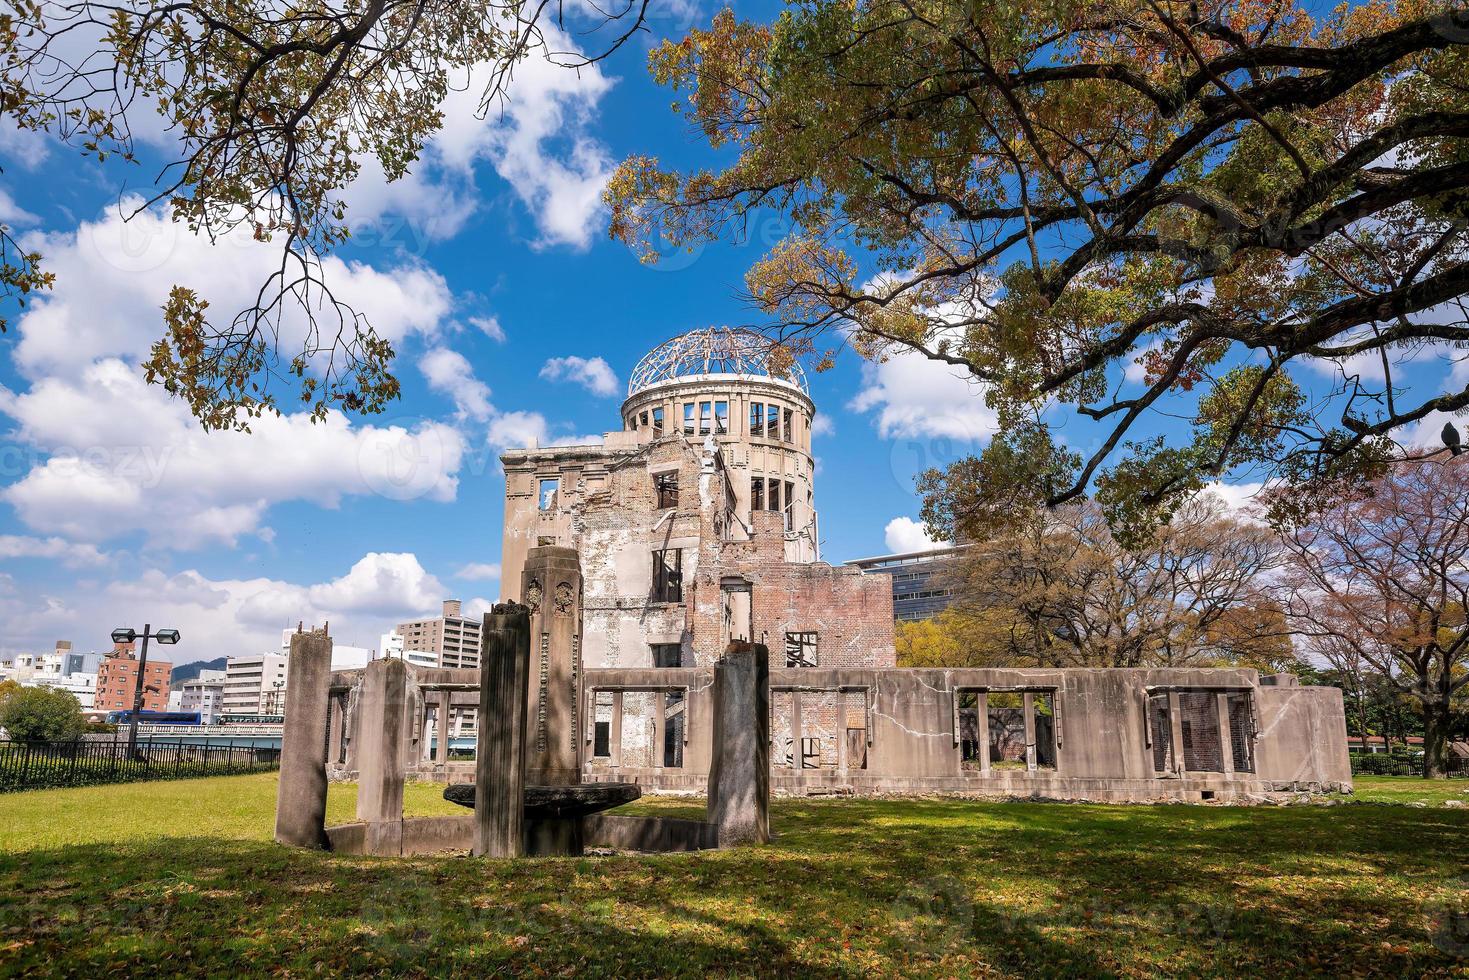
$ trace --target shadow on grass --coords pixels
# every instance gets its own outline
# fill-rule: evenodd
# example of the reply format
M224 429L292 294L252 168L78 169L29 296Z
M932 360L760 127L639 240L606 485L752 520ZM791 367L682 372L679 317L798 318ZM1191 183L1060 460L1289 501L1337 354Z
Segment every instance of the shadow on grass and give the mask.
M1302 972L1445 973L1468 962L1432 945L1432 917L1455 900L1469 815L1379 807L1289 808L1274 810L857 800L832 802L780 801L774 813L779 840L767 847L697 854L492 862L453 858L398 860L353 858L294 851L269 843L184 838L43 850L0 858L0 974L64 968L85 975L119 968L245 974L369 971L410 974L495 971L634 975L721 972L834 976L876 972L957 976L992 970L1044 974Z

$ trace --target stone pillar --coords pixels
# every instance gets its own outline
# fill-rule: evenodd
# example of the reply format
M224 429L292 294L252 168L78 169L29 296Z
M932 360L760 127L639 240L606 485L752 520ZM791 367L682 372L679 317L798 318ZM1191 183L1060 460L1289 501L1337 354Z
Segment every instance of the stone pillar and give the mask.
M438 693L437 704L436 735L437 743L435 749L433 761L439 765L445 765L449 760L450 721L452 717L452 691L445 690Z
M763 843L769 841L769 721L770 715L768 654L765 645L731 643L724 656L715 663L713 689L713 725L707 811L707 820L717 826L720 848L746 843Z
M357 729L360 744L357 755L359 765L358 820L368 824L366 854L396 854L401 852L405 743L407 703L407 665L402 659L383 659L370 662L365 668L358 712L360 719Z
M568 547L544 546L528 550L523 576L523 593L530 608L531 659L529 667L527 713L527 783L534 785L571 785L581 782L578 745L577 690L579 683L582 580L577 550Z
M512 603L497 605L494 612L484 617L481 638L481 673L476 764L474 855L492 857L518 857L524 854L524 799L527 717L527 679L530 655L529 615L525 607Z
M329 697L329 725L327 742L328 764L334 766L340 765L344 761L345 749L344 729L345 713L345 694L333 693Z
M327 787L326 769L327 733L330 692L332 641L323 631L292 635L287 672L287 683L275 829L275 840L300 847L326 848L325 820Z

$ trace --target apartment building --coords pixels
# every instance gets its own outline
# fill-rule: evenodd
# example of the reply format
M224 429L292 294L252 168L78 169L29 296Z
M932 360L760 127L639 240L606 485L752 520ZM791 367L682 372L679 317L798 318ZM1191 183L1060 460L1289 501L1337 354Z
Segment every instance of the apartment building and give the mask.
M278 715L282 713L287 675L287 657L279 654L262 654L228 658L226 668L221 702L222 716L234 716Z
M129 710L133 708L139 673L139 663L134 643L118 643L112 652L101 659L98 668L93 708L98 711ZM168 661L156 660L150 657L143 671L143 690L142 709L150 711L167 711L173 665Z
M199 713L202 724L214 724L224 712L224 696L228 674L227 670L214 670L204 669L193 679L181 682L175 692L178 696L177 707L180 711Z
M462 615L461 601L455 599L444 600L441 616L398 624L394 632L403 638L403 656L416 665L450 668L471 668L479 666L479 654L481 621Z

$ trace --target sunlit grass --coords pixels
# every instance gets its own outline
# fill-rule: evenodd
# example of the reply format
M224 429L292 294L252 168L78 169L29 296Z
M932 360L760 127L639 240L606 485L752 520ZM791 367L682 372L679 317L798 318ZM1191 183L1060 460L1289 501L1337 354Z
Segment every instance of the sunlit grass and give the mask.
M511 972L611 975L736 973L802 975L1148 974L1295 973L1446 975L1469 968L1436 924L1465 902L1464 864L1469 811L1374 804L1325 807L1084 806L927 800L779 800L773 810L777 840L767 847L689 854L491 862L462 858L375 860L296 851L272 843L275 776L262 775L16 794L0 799L0 972L286 974L374 971L389 975ZM1358 783L1369 799L1447 799L1468 786L1374 779ZM409 785L405 803L410 814L454 813L437 786ZM641 800L632 811L689 816L703 812L699 799ZM328 806L332 822L351 819L356 789L333 785Z

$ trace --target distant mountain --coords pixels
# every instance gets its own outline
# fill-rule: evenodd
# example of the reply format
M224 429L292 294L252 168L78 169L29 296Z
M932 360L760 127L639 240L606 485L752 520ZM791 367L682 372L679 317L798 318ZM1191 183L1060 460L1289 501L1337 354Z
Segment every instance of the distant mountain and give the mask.
M207 661L195 661L175 667L171 674L171 681L175 683L197 678L202 670L225 670L227 661L226 656Z

